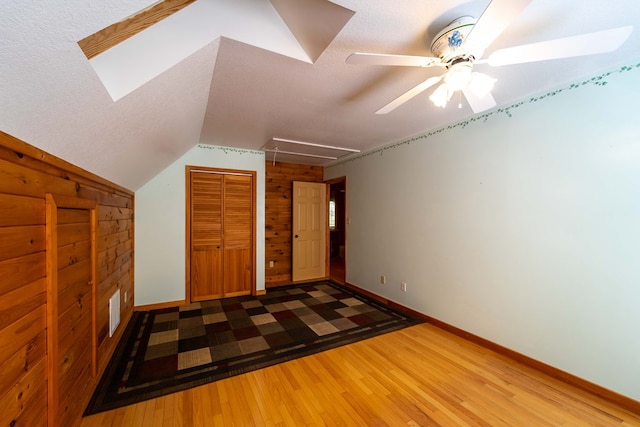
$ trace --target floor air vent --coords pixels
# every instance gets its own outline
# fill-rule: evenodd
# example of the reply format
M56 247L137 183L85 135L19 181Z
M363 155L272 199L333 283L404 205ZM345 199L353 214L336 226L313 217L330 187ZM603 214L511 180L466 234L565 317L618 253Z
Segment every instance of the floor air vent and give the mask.
M109 320L110 318L109 329L110 333L109 334L110 338L114 334L120 322L120 290L118 289L109 300Z

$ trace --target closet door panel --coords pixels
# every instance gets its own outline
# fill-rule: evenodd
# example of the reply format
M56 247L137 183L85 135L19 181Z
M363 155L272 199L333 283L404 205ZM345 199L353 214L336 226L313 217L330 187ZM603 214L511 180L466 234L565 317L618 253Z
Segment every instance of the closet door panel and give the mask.
M223 176L216 174L193 172L191 175L191 234L191 242L193 250L209 250L214 249L222 244L222 194Z
M223 267L222 258L223 250L203 250L193 251L191 259L192 280L191 281L191 301L199 301L221 298L224 296Z
M222 272L223 235L222 199L223 189L223 175L216 174L193 172L191 178L191 300L196 301L223 297L224 287Z
M246 249L230 249L225 251L224 265L225 285L225 296L229 297L249 294L251 289L251 276L250 251Z
M252 252L252 223L253 219L252 198L252 177L243 175L225 175L224 194L224 260L225 290L226 296L249 294L251 290Z

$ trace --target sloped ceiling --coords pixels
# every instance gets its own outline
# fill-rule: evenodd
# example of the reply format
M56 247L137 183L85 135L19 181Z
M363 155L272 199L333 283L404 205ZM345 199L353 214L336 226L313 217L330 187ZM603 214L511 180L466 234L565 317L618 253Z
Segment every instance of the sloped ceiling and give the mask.
M386 115L374 115L376 110L430 76L440 74L439 69L345 65L347 55L357 51L430 56L429 41L445 25L461 15L479 16L490 1L435 0L373 0L233 0L200 0L89 61L77 42L154 4L147 0L108 2L80 0L39 0L0 3L0 129L134 191L199 142L257 150L273 138L299 140L366 151L473 115L467 104L438 109L428 101L429 90ZM635 63L640 57L640 8L635 0L622 0L614 2L534 0L491 45L486 54L496 49L628 25L636 27L628 41L614 53L499 67L478 64L475 68L499 79L492 95L501 106L617 66ZM326 159L308 160L280 157L278 159L320 164Z

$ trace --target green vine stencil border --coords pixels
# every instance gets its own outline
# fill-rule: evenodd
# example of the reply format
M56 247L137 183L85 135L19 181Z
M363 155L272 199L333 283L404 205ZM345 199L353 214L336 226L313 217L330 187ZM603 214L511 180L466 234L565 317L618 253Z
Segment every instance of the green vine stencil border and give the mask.
M383 155L385 151L391 150L405 145L424 140L447 131L459 128L463 128L472 123L481 121L485 122L490 118L501 114L505 114L509 117L513 117L513 111L522 106L551 98L562 93L577 89L589 85L606 86L608 82L607 78L613 75L640 69L640 62L633 65L626 65L614 70L589 78L578 83L572 83L565 87L551 91L539 96L533 96L527 99L512 104L508 106L495 109L456 123L447 125L437 129L388 145L378 148L374 150L351 157L342 161L338 161L332 164L325 166L325 170L378 154Z
M197 148L209 150L215 150L222 151L225 155L232 154L241 154L239 155L245 154L258 155L264 157L265 152L261 151L252 150L230 147L218 146L214 145L202 144L197 144Z

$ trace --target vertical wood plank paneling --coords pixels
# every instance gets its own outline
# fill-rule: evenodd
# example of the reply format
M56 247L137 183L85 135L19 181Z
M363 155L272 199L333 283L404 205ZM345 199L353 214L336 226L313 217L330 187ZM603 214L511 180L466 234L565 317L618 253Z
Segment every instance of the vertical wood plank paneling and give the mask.
M0 330L8 326L30 312L37 309L42 305L46 303L46 285L44 277L5 294L5 298L0 299Z
M26 169L22 165L16 164L0 159L0 193L38 197L43 197L47 192L70 196L75 196L77 191L76 183L58 177L52 176L40 171L31 169Z
M46 315L45 306L43 305L34 310L1 330L0 331L0 367L17 352L27 345L35 337L44 330L46 323ZM4 387L3 391L8 390Z
M81 242L75 242L72 244L60 247L58 253L58 269L60 269L86 260L90 260L91 254L91 241L83 241Z
M323 182L323 168L319 166L314 166L285 163L276 163L274 167L273 162L266 161L265 214L265 265L266 271L265 278L267 287L291 283L292 215L292 181ZM270 267L270 261L273 261L273 267Z
M120 297L121 313L128 313L121 315L122 320L119 329L125 327L127 318L133 310L134 293L133 284L133 199L128 203L122 203L121 197L111 198L101 194L100 199L107 201L113 205L99 205L97 213L97 226L96 281L97 285L96 298L96 356L98 360L98 371L102 372L108 362L109 356L114 349L113 338L109 337L109 312L108 299L120 288Z
M0 131L0 425L41 425L48 420L48 409L53 407L49 399L57 400L67 406L60 421L69 426L80 424L79 415L106 365L133 310L133 193L23 142ZM58 221L65 230L55 263L48 270L72 275L74 264L91 264L94 292L81 292L74 296L74 280L58 297L77 309L78 297L83 307L96 307L95 314L86 315L69 311L64 313L60 324L66 329L86 330L88 323L95 330L90 341L82 340L85 351L72 351L62 369L82 379L76 384L70 380L66 380L67 396L48 396L47 329L47 304L46 284L48 280L46 263L45 196L48 192L62 197L73 205L75 200L86 199L99 203L92 219L77 221L78 211L74 208L62 211ZM122 296L127 293L127 302L121 301L121 325L111 339L106 333L98 346L97 332L108 329L108 299L118 287ZM76 241L76 236L95 230L93 260L86 258L90 243ZM71 336L62 335L63 349L73 348ZM96 281L98 263L102 272L102 283Z
M110 201L106 202L96 197L95 192L107 193L111 195L124 197L130 201L129 207L133 206L132 192L126 189L88 172L83 169L24 142L12 136L0 131L0 159L22 166L26 170L38 171L45 174L74 184L78 196L86 199L98 201L101 205L112 206L120 206ZM43 197L46 192L58 193L52 190L51 186L47 184L44 191L37 197ZM82 195L86 191L95 195ZM24 194L24 192L13 192L12 194ZM51 178L45 178L46 183Z
M18 289L36 280L46 276L45 261L45 252L41 251L35 253L10 259L4 261L0 261L0 296Z
M30 368L36 365L39 361L44 359L46 354L46 341L45 332L44 330L39 333L17 352L14 353L10 358L0 365L0 369L3 374L0 378L0 390L4 390L7 395L12 398L18 397L15 394L6 393L10 388L9 386L14 387ZM0 425L8 425L7 419L10 420L14 418L16 414L8 414L12 417L8 418L2 418Z
M44 200L39 198L10 195L0 193L0 227L4 227L26 225L41 225L45 223L44 212Z
M26 416L31 410L31 408L41 405L41 401L46 399L46 382L42 381L46 374L46 361L43 357L21 377L4 396L0 397L0 421L1 425L8 426L18 425L17 420ZM39 420L39 424L43 424L43 420Z
M21 226L17 227L0 227L0 261L22 256L45 250L45 226Z

